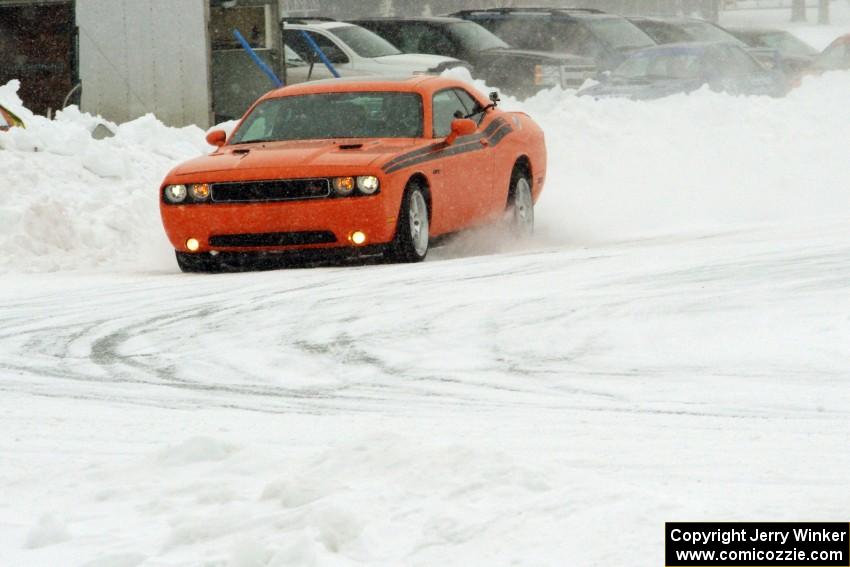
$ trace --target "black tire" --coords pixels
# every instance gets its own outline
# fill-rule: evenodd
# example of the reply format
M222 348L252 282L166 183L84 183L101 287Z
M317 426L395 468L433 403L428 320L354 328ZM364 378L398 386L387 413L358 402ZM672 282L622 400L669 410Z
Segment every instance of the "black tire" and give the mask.
M532 181L524 169L517 167L512 171L506 214L507 223L511 234L518 238L527 238L532 236L534 231L534 207L532 189Z
M395 238L388 251L389 259L394 262L405 263L414 263L423 261L427 255L430 243L429 232L430 225L428 203L424 190L418 184L412 183L406 188L400 209Z

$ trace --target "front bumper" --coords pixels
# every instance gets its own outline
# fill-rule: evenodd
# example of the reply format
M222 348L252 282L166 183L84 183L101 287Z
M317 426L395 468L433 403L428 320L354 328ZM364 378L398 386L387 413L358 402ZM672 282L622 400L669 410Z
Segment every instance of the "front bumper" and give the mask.
M351 235L358 230L367 236L363 246L391 243L395 233L397 210L389 204L385 194L379 194L374 196L279 202L224 204L211 203L203 204L173 205L161 202L160 208L163 225L173 247L180 252L244 252L248 251L265 252L296 250L344 248L352 246ZM190 249L186 243L191 239L197 240L197 249ZM302 237L311 234L325 236L314 238Z

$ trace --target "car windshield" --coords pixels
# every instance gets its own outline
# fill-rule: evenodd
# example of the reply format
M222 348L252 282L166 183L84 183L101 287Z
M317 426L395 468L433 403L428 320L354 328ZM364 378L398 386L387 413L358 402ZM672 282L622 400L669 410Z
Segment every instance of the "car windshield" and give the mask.
M719 42L730 43L744 48L748 47L745 43L730 33L708 22L703 22L695 21L693 22L686 22L682 24L682 28L696 41Z
M838 69L845 66L845 55L847 48L847 44L842 41L835 41L822 52L815 61L815 66L822 69Z
M350 93L325 93L274 98L262 102L255 107L233 135L231 144L316 139L349 138L406 138L422 136L423 110L421 97L414 93L384 92L354 92Z
M336 27L329 30L345 43L359 56L365 58L373 58L391 55L396 55L402 53L399 49L384 39L373 32L359 26L351 25L350 26Z
M614 71L613 76L632 80L637 79L698 79L701 75L701 54L694 51L678 51L668 52L645 52L639 53L629 58Z
M588 19L585 23L599 39L615 49L624 50L648 47L655 45L655 43L649 35L630 22L622 18L616 17L608 17L604 18L596 18Z
M284 45L284 49L286 61L287 66L303 66L307 64L296 52L287 45Z
M817 54L817 50L812 47L792 34L787 32L772 32L759 35L760 43L766 47L774 48L783 54L801 56L812 56Z
M447 28L452 36L458 41L465 50L473 51L479 51L492 49L509 48L508 44L485 28L473 22L459 22L448 24Z

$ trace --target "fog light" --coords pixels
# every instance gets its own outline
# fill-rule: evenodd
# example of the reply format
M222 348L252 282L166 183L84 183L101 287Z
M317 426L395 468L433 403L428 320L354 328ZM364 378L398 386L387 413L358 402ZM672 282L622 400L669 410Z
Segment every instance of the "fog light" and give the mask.
M186 242L186 247L189 251L194 252L196 252L200 247L200 243L197 239L193 238L189 238Z
M366 243L366 234L360 231L354 231L350 236L350 241L355 245L360 246Z

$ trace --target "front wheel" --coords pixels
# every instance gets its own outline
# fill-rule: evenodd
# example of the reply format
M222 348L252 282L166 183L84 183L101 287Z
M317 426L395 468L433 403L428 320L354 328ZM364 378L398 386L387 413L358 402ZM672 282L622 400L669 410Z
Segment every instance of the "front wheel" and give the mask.
M393 261L411 263L423 261L427 255L429 247L429 212L426 198L422 189L416 185L410 185L405 193L402 202L395 239L390 250L390 256Z
M520 171L516 171L512 176L509 202L507 209L507 218L510 230L514 235L521 238L530 237L534 231L534 208L533 197L530 182L524 173Z

